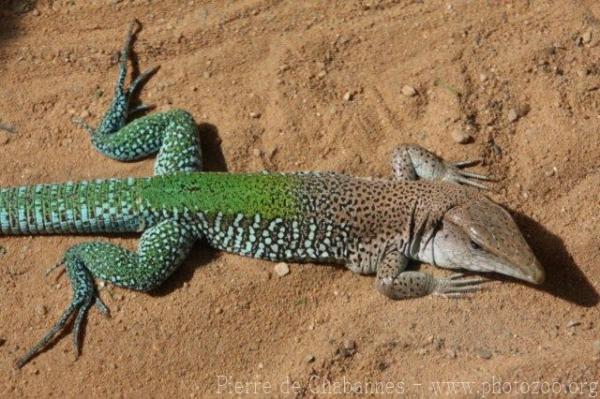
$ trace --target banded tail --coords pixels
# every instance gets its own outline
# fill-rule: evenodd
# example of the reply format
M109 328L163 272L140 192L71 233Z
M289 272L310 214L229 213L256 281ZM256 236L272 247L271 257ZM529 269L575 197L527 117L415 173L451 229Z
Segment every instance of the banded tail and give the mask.
M138 230L140 219L135 196L137 180L132 178L121 180L117 179L71 182L60 184L43 184L6 188L0 188L0 235L37 234L94 233L108 233L131 232Z

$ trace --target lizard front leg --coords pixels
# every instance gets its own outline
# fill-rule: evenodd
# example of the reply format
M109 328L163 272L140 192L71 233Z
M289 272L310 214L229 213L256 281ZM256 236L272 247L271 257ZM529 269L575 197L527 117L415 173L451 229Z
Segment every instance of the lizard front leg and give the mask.
M435 277L430 274L418 271L405 271L409 258L397 252L389 252L378 265L376 277L376 287L379 292L393 299L402 299L426 296L430 294L438 295L448 297L460 297L466 294L480 290L479 284L488 280L481 278L466 278L461 274L456 274L446 278Z
M96 241L79 244L72 247L67 251L63 260L73 289L73 297L70 304L46 335L21 358L17 361L16 366L20 368L49 346L55 338L66 326L69 320L76 314L73 330L73 343L76 355L79 355L80 345L80 328L90 307L95 303L102 313L108 314L108 309L99 298L94 282L94 277L109 281L118 286L141 291L148 291L158 286L171 275L183 261L199 236L193 229L172 220L166 220L147 230L142 236L136 253L113 244Z
M416 145L403 145L396 148L392 157L392 167L395 179L406 180L415 180L419 179L432 180L438 180L468 185L484 189L488 188L484 185L476 180L492 180L486 176L467 172L460 168L472 165L477 162L469 161L450 163L445 161L436 155L420 146Z

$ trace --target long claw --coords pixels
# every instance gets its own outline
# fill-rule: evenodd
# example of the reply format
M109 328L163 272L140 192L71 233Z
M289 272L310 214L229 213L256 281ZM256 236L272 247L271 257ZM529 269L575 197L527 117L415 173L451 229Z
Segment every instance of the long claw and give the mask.
M491 281L487 279L482 277L475 277L477 278L465 279L455 279L453 280L455 284L453 285L456 287L463 287L482 284L483 283L485 283Z
M468 172L460 171L460 175L464 177L471 178L473 178L486 181L491 181L496 180L491 177L484 175L473 173Z
M454 298L466 296L468 294L481 291L482 289L481 284L490 280L481 277L473 278L465 278L464 274L460 273L456 273L446 278L442 278L436 279L437 285L433 293L433 294L446 297L452 297Z
M129 57L129 53L133 39L135 35L141 28L141 23L135 18L130 24L123 47L123 49L121 52L119 60L122 64L124 62L126 63Z
M457 176L453 178L455 179L454 180L460 183L461 183L472 186L482 189L486 190L490 189L485 185L461 176Z
M72 315L77 309L77 305L75 303L71 303L63 313L60 318L42 339L27 352L24 356L17 360L15 364L16 368L21 368L33 358L43 351L53 340L56 336L65 326Z
M435 296L439 296L448 299L450 298L455 299L466 299L471 297L467 294L469 293L461 292L455 292L451 293L434 293Z
M80 332L83 322L88 311L91 305L91 301L87 301L80 306L75 320L72 335L73 345L76 357L76 358L80 356L81 340L81 336Z
M457 293L470 293L477 292L482 290L482 287L476 286L457 286L459 287L454 287L452 292Z
M156 66L154 67L149 69L143 72L137 76L131 84L128 90L128 95L130 96L139 89L140 86L144 83L150 78L159 70L160 66Z
M473 166L482 162L482 159L477 159L473 160L469 160L454 162L450 164L458 168L461 168L466 167Z
M96 296L94 304L96 307L100 312L102 314L107 317L110 317L110 310L106 304L101 300L99 296Z
M137 113L146 111L155 108L155 105L153 104L145 104L143 103L139 105L128 111L128 114L131 115Z

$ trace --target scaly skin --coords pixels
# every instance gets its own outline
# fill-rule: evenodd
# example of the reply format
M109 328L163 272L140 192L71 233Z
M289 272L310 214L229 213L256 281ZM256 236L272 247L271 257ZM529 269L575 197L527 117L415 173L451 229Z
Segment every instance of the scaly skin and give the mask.
M486 177L461 171L463 164L449 164L418 146L400 146L393 156L394 179L358 178L335 173L237 174L200 172L202 162L196 124L187 111L175 110L147 116L126 124L128 116L141 108L129 109L130 95L156 68L141 74L128 90L124 88L127 60L136 24L131 25L120 60L120 71L114 98L98 129L77 121L90 132L94 147L106 156L123 161L135 160L158 152L154 177L116 179L57 184L46 184L0 189L0 235L94 233L143 233L136 253L103 241L85 242L70 248L60 263L65 265L73 290L72 302L51 329L16 365L21 367L46 348L75 314L73 337L76 354L79 350L80 326L93 303L105 314L109 311L97 295L94 279L99 278L130 289L146 291L157 287L176 270L197 240L204 237L214 247L233 253L272 260L309 261L344 264L354 272L376 275L376 285L379 291L394 299L429 295L460 296L477 290L484 279L454 275L447 278L435 278L427 273L405 270L409 259L424 261L446 268L501 273L535 283L543 281L543 271L509 214L477 191L460 185L483 186L476 181Z

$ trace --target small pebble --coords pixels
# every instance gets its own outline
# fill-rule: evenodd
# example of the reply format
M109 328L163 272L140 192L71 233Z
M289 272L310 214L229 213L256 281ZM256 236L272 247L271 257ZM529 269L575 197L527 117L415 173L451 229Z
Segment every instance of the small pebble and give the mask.
M40 316L44 316L47 314L47 310L46 306L42 305L37 305L35 309L36 314L37 314Z
M408 97L412 97L416 95L417 93L416 89L413 87L409 85L405 85L401 90L403 95Z
M581 37L581 39L584 44L590 43L592 39L592 32L589 30L588 29Z
M508 113L507 116L508 121L511 123L516 121L519 119L519 115L516 109L515 108L511 108Z
M1 145L5 145L9 142L9 138L8 135L4 134L0 134L0 147Z
M452 359L454 359L458 356L457 355L456 351L452 349L448 349L446 352L447 356Z
M215 309L215 314L217 314L218 315L223 313L223 309L219 307Z
M353 93L349 91L348 90L345 94L344 92L343 99L345 101L351 101L353 98Z
M38 9L34 9L32 12L33 17L34 16L38 16L40 15L40 11Z
M489 350L485 348L481 348L477 350L477 355L481 358L487 360L491 359L492 357L492 352Z
M305 362L307 363L311 363L315 361L315 356L311 354L307 356L306 355Z
M280 277L282 277L286 275L290 272L288 264L284 262L279 262L281 263L277 263L274 268L275 273Z
M487 79L487 75L483 73L482 72L479 76L479 78L481 82L485 82Z
M344 340L340 348L338 348L338 354L344 357L349 357L353 356L356 352L356 342L352 340Z
M558 170L556 169L558 168L554 167L551 169L546 171L545 174L546 177L550 177L556 174Z
M206 71L203 73L203 77L206 79L209 79L211 77L211 73L210 71Z
M508 121L512 123L516 121L529 113L530 109L530 107L528 104L524 104L517 107L511 108L508 113L507 116Z
M257 119L261 117L261 114L256 112L252 112L249 114L251 118Z
M262 153L260 149L256 148L254 148L252 152L255 157L260 157Z
M467 132L460 128L457 128L451 132L452 139L457 143L461 144L465 144L469 142L472 138Z
M577 326L578 326L582 323L580 321L574 320L570 320L567 324L567 328L571 328Z

